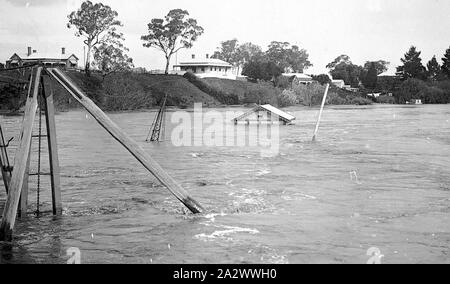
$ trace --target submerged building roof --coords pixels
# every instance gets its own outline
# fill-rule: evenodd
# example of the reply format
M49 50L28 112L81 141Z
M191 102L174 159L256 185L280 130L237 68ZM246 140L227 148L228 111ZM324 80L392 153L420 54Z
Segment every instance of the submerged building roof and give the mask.
M267 105L259 105L255 107L250 111L238 117L233 120L236 124L239 121L245 120L252 115L258 112L262 111L266 111L266 112L276 116L280 119L279 120L287 124L292 123L296 118L296 117L281 110L269 104L265 104Z

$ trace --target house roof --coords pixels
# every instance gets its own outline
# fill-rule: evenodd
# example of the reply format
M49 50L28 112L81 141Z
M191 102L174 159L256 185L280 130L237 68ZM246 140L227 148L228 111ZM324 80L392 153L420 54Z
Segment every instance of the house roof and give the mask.
M312 77L302 73L284 73L283 76L291 77L295 76L297 79L308 80L312 80Z
M204 58L205 59L193 59L188 61L180 62L179 64L175 65L174 66L174 67L191 66L208 66L227 67L233 67L232 65L224 61L219 59L209 58L208 59Z
M67 53L64 55L61 53L45 53L37 52L35 53L34 53L29 56L26 54L21 54L15 53L11 56L10 60L14 59L14 58L18 57L23 60L43 60L47 59L54 60L67 60L71 58L71 57L75 57L77 61L79 59L77 56L73 54Z
M250 111L234 119L235 122L244 119L252 114L261 110L264 110L269 112L278 116L280 120L290 123L296 119L296 117L281 110L276 108L269 104L265 104L267 105L259 105L254 108Z
M281 118L283 118L289 121L292 121L296 119L296 117L285 112L281 110L276 108L269 104L265 105L261 105L260 107L268 111L277 115Z

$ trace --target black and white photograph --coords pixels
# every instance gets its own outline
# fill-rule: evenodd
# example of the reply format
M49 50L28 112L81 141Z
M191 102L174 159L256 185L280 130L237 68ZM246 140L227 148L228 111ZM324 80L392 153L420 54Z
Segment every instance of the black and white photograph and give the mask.
M0 0L0 264L143 264L159 267L153 272L168 280L194 280L205 283L216 280L281 280L293 273L283 269L296 264L450 264L450 0L149 0Z

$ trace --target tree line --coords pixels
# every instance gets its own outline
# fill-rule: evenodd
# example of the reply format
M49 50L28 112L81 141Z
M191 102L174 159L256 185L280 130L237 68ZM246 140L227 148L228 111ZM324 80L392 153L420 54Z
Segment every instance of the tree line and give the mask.
M404 103L410 97L417 95L416 93L406 95L407 92L399 92L400 89L406 89L408 83L422 86L417 80L434 89L422 90L422 93L439 93L442 98L428 101L443 101L448 100L445 95L448 90L446 83L442 83L450 80L450 48L445 52L441 66L435 55L424 67L422 63L421 54L413 45L401 60L403 64L397 68L397 74L400 82L390 82L380 81L379 75L386 72L390 63L384 60L368 61L362 66L353 63L348 55L340 55L326 66L332 78L336 80L342 79L345 84L355 88L360 88L372 91L382 90L396 93L397 102ZM104 77L109 74L134 68L133 60L126 54L129 50L124 44L124 35L118 31L123 25L118 19L118 13L108 6L101 3L94 4L90 1L85 1L77 11L72 12L69 16L68 28L76 28L75 35L83 38L87 49L87 56L85 64L86 75L90 74L92 56L94 67L101 71ZM272 41L265 51L259 46L249 42L241 44L237 39L223 41L211 57L223 60L237 67L239 73L254 81L266 81L271 82L276 86L280 84L283 73L302 73L312 65L307 51L288 42ZM163 18L152 19L147 26L149 32L141 37L144 47L160 50L164 55L166 60L165 73L169 73L171 57L180 50L193 47L194 42L204 33L204 29L200 26L196 20L190 17L188 11L180 9L173 9ZM326 73L312 77L322 84L329 83L331 79Z
M124 35L117 30L124 25L118 19L118 13L109 6L101 3L94 4L90 1L85 1L77 11L72 12L69 16L68 28L76 28L76 37L82 37L87 48L87 53L85 65L85 72L89 77L91 69L91 56L94 60L93 63L96 68L102 72L104 77L112 73L120 71L130 70L134 67L133 60L126 54L129 50L124 44ZM168 74L170 61L173 55L181 49L186 48L191 48L193 44L204 31L194 18L189 18L188 11L180 9L173 9L162 19L152 19L148 25L148 34L142 36L141 39L144 47L155 48L163 52L166 59L166 64L165 73Z

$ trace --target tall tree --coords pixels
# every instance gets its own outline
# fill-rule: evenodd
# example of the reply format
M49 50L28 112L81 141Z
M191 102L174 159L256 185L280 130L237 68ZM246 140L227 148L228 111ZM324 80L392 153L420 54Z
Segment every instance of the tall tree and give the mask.
M259 58L263 56L263 52L261 47L252 43L248 42L241 45L240 45L238 49L239 57L241 60L241 65L242 65L256 58Z
M105 42L105 40L112 38L123 38L122 34L117 33L117 27L123 26L118 19L117 21L118 13L113 10L109 6L99 3L94 4L90 1L84 1L78 10L73 12L68 16L69 20L67 27L69 28L74 27L77 29L76 36L85 38L84 43L87 47L87 53L85 67L86 74L89 76L90 72L91 56L92 48Z
M231 39L233 40L228 40L221 43L221 45L215 53L214 52L213 58L215 58L220 59L229 63L233 65L237 65L239 63L238 52L239 45L237 39Z
M248 62L244 65L242 74L256 81L256 80L271 81L275 86L277 78L281 76L283 71L280 67L273 62L265 60L256 59Z
M404 80L411 78L421 79L422 80L426 79L426 68L422 65L421 52L416 50L418 49L413 45L409 50L404 56L401 60L403 64L397 68L397 74Z
M333 79L338 80L344 80L345 84L350 85L353 87L359 87L359 86L364 68L358 65L353 64L349 56L345 55L341 55L332 62L327 65L327 68L329 68Z
M364 77L363 82L364 87L365 87L369 89L375 89L377 85L378 73L377 67L375 62L372 62Z
M432 81L437 81L439 78L442 72L441 69L441 67L437 61L436 56L432 56L434 57L428 62L427 67L428 78Z
M97 47L94 48L94 65L102 72L103 80L109 75L116 72L125 71L131 71L134 66L132 58L128 57L126 53L130 50L124 46L120 41L116 41L112 42L104 43Z
M449 49L447 49L445 54L443 58L442 57L443 64L441 68L443 73L450 79L450 46Z
M322 85L324 85L328 83L331 83L331 81L330 77L326 74L319 74L321 75L313 76L312 78L313 80L318 82Z
M154 48L162 51L165 55L166 61L165 73L168 74L171 57L182 48L192 48L194 42L204 33L204 29L198 25L197 20L188 17L189 15L188 11L180 9L170 10L165 19L152 19L148 26L148 34L141 37L144 42L143 47Z
M326 68L330 69L334 69L337 65L342 64L342 63L347 65L352 64L352 63L349 56L347 55L340 55L332 62L327 65Z
M304 70L312 66L311 62L309 60L309 55L305 49L301 49L295 45L291 46L290 42L281 42L273 41L269 46L266 52L266 56L269 61L274 63L278 66L283 69L284 72L288 72L303 73Z
M377 72L377 75L379 75L387 71L390 64L391 63L383 60L379 60L377 61L367 61L364 66L364 69L368 71L371 67L373 63Z

